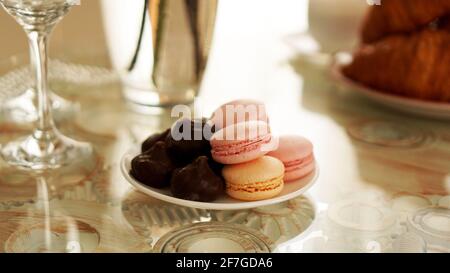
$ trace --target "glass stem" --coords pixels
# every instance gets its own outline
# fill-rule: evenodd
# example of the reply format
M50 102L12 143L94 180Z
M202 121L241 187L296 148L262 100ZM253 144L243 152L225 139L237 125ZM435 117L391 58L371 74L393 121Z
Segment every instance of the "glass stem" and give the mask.
M38 113L37 130L43 132L54 130L54 124L51 112L51 104L48 92L48 59L47 52L49 31L37 30L27 32L30 46L30 56L32 68L35 75L35 85L37 96L37 109Z

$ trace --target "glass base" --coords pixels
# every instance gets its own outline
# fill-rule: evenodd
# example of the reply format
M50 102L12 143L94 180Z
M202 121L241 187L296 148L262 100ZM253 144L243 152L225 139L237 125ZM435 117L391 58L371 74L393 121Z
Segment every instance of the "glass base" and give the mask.
M130 86L124 85L122 91L124 97L127 102L128 106L134 111L141 113L152 113L155 111L150 108L166 107L170 107L176 105L190 105L195 99L198 92L194 89L188 89L181 92L168 92L164 93L150 90L146 89L135 88Z
M26 137L6 144L1 150L1 155L6 162L11 165L22 169L33 170L37 171L42 170L54 169L74 164L88 161L92 159L94 154L92 146L89 143L79 142L64 136L55 129L50 131L41 131L37 130L31 135Z
M26 90L23 94L17 97L7 101L1 106L2 120L3 122L14 123L29 123L33 122L37 120L37 111L34 100L35 100L36 94L34 90L30 88ZM79 105L63 98L52 92L50 94L50 98L52 102L52 108L56 122L68 119L74 116L79 109Z

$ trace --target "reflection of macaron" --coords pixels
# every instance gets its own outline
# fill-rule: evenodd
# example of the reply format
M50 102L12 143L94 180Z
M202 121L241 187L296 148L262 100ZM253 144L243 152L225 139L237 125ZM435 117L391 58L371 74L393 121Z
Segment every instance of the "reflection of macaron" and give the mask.
M214 160L223 164L238 164L256 159L264 155L270 151L270 146L272 138L268 124L261 121L252 121L248 122L243 122L229 126L220 130L213 135L210 142L212 149L211 153Z
M250 201L262 200L271 198L277 195L282 191L284 184L283 180L284 170L283 162L275 158L267 156L262 157L252 161L240 164L225 166L222 172L224 178L226 182L226 193L233 198L241 200Z
M218 130L231 125L246 121L255 121L260 120L268 123L268 118L266 110L264 103L254 100L246 99L242 99L229 102L224 104L217 109L216 109L211 118L212 121L215 126L216 130Z
M284 181L290 181L302 178L312 172L315 168L315 162L313 152L313 146L311 142L305 138L300 136L289 135L279 137L279 143L278 148L274 151L271 152L267 155L277 158L283 162L285 168L285 172Z

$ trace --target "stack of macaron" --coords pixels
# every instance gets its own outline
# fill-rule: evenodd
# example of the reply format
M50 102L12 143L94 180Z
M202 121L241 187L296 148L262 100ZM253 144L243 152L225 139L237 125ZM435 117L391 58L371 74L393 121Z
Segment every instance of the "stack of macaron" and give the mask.
M315 163L312 143L305 138L293 135L276 137L271 133L268 116L264 104L260 102L251 100L238 100L224 104L215 111L210 119L188 121L184 119L176 122L172 128L162 133L150 136L142 145L142 153L133 159L130 174L142 183L156 188L170 187L173 195L179 198L197 201L213 201L225 192L232 198L245 201L252 201L268 199L275 197L283 190L284 184L304 177L314 171ZM209 139L204 136L199 140L181 139L174 137L174 133L182 133L180 123L192 125L190 129L193 135L196 129L204 131L206 125L212 135Z

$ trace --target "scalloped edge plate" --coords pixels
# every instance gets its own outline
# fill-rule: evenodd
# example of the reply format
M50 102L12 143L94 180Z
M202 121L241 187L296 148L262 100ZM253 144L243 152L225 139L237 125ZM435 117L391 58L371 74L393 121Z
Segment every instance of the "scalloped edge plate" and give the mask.
M228 196L224 193L222 197L213 202L202 202L186 200L171 196L170 189L158 189L147 186L139 182L130 176L129 172L132 159L139 154L139 147L134 147L123 155L120 165L121 171L126 180L136 189L141 192L157 199L181 206L190 207L199 209L216 210L235 210L246 209L269 205L275 204L290 200L303 194L315 183L319 175L319 169L316 161L316 166L315 171L303 178L296 181L285 183L284 188L280 194L273 198L264 200L247 202L234 199Z
M372 101L402 112L424 117L443 120L450 120L450 103L443 103L428 101L424 101L412 98L404 97L390 94L373 89L370 88L350 79L343 74L341 70L342 65L347 64L352 58L350 53L343 52L335 54L330 67L331 78L346 87L351 91L361 95Z

